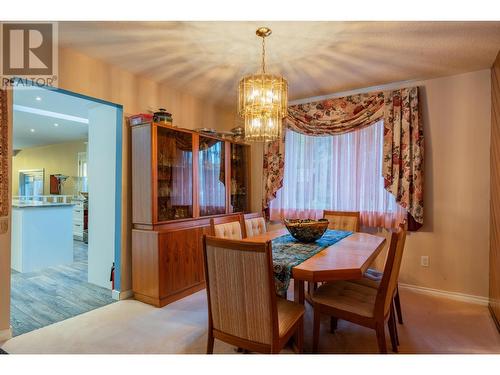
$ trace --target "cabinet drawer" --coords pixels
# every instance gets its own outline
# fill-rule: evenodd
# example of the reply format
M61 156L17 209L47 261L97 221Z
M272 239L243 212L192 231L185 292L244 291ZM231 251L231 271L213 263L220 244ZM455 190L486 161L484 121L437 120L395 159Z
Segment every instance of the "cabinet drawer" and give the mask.
M84 230L84 226L83 223L73 223L73 232L77 231L80 232L78 231L82 231Z
M83 221L84 217L84 215L79 215L73 214L73 221Z

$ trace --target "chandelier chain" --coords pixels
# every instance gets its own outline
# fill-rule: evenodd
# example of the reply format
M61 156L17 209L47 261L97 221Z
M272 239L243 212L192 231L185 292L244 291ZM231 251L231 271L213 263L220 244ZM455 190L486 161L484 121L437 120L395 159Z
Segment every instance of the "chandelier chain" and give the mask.
M262 73L265 74L265 37L262 37L262 60L261 64L262 68Z

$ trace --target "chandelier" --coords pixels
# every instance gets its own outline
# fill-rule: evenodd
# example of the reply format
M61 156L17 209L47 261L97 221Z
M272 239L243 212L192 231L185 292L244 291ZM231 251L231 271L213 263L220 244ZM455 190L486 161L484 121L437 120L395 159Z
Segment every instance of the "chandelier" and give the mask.
M266 73L265 60L265 38L271 35L272 30L266 27L262 27L256 30L256 35L262 38L262 49L261 72L243 77L239 83L239 90L238 113L245 121L245 139L249 141L272 141L280 138L282 126L282 120L287 114L287 99L288 85L286 80L281 76Z

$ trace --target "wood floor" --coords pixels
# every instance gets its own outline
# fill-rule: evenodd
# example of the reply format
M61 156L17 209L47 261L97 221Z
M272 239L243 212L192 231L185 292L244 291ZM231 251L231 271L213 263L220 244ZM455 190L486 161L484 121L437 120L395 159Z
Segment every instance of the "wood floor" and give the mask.
M11 324L14 337L78 315L114 302L111 296L111 291L87 282L88 268L88 253L86 244L79 241L74 241L74 263L70 265L65 265L50 267L37 272L23 273L12 271L11 282Z
M207 303L205 290L195 294L162 308L156 308L134 300L120 301L87 313L11 339L1 347L9 353L82 353L165 354L206 353ZM402 353L500 353L500 336L485 306L425 295L408 290L400 289L405 325L398 325ZM340 320L336 334L328 333L329 320L324 316L321 327L320 353L377 353L377 342L373 331ZM312 309L306 304L305 335L305 350L310 352L312 345ZM236 354L235 348L216 340L214 353ZM292 353L288 347L282 353Z

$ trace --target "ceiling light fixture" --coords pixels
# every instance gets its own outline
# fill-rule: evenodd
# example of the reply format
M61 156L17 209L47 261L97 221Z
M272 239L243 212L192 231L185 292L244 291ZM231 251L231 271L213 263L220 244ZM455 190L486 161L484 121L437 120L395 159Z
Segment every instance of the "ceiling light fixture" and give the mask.
M54 127L58 127L60 125L58 123L54 123Z
M31 130L30 128L30 132L34 133L35 131L36 130L32 128Z
M37 100L35 101L40 101L43 99L39 96L38 95L35 99Z
M267 74L265 68L265 38L271 35L272 31L266 27L262 27L256 30L256 35L262 38L262 49L261 72L243 77L239 83L239 95L238 112L245 120L245 139L249 141L272 141L280 138L282 126L282 120L287 114L287 105L288 85L286 80L281 76L277 75Z

